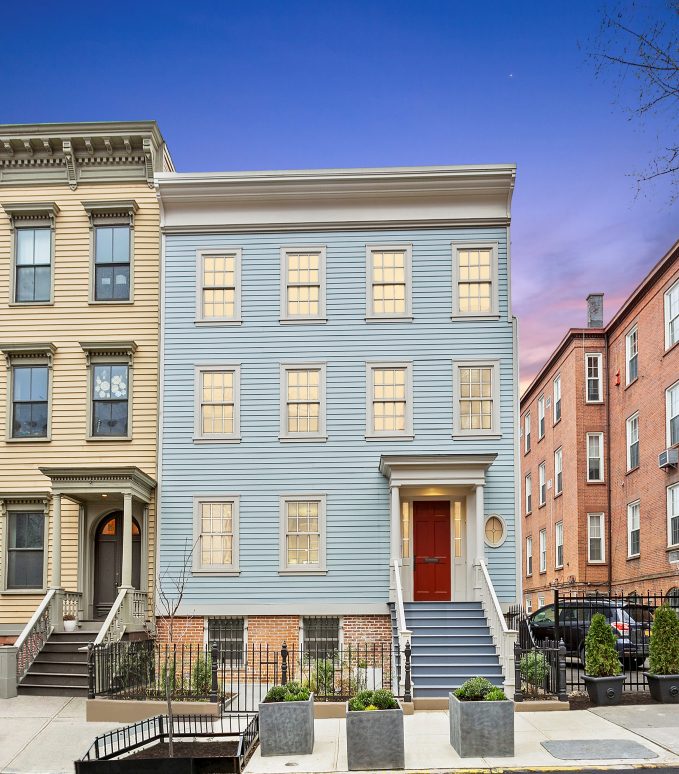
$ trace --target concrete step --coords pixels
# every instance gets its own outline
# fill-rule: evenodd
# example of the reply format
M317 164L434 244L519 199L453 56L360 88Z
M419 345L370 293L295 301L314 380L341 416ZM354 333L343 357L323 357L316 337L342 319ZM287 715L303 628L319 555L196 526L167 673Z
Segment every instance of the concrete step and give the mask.
M411 630L414 636L420 636L433 635L455 637L459 635L478 635L489 634L488 626L472 625L448 626L431 624L424 626L419 626Z
M18 695L55 696L70 696L87 697L89 688L69 685L39 685L23 682L17 688Z
M499 665L471 663L473 664L455 665L444 666L442 665L421 667L412 669L412 679L418 686L426 682L459 677L465 679L476 676L488 677L493 676L503 676Z
M458 652L452 653L441 652L436 654L422 654L418 652L413 662L413 669L428 668L436 668L438 667L475 664L484 665L496 665L498 662L498 658L494 648L492 651L484 653L475 652L463 654Z
M78 652L79 648L86 648L89 641L86 640L54 641L53 641L51 636L43 648L43 652L54 653Z
M66 632L52 633L48 639L48 643L64 643L77 642L81 644L86 644L89 642L93 642L96 638L96 632L91 632L76 630L75 632L69 633Z
M414 609L421 610L440 610L444 609L455 610L482 610L482 604L479 602L408 602L404 603L404 609L406 612Z
M31 666L21 685L48 686L68 686L83 687L87 688L88 682L87 674L57 673L48 673L34 672Z
M430 620L452 621L465 620L483 621L485 624L485 617L482 610L451 610L447 609L437 610L426 610L415 609L406 611L406 622L416 622Z
M37 656L34 663L43 662L60 662L87 663L87 651L73 651L60 649L50 650L47 644Z
M415 684L415 694L417 698L440 697L447 697L449 692L453 691L460 687L467 678L455 678L449 682L429 685L425 685ZM503 684L502 678L490 677L489 680L496 686L502 688Z
M45 661L36 659L29 669L29 673L36 674L74 674L87 676L88 672L87 661L71 661L63 660Z

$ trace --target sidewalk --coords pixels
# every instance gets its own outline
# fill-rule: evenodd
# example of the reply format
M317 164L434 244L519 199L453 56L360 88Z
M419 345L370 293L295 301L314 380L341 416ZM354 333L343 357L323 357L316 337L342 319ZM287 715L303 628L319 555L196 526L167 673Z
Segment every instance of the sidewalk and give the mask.
M511 758L459 758L449 743L448 717L445 711L420 712L404 718L406 739L406 766L408 770L424 771L480 768L581 767L592 766L601 767L679 765L679 705L643 705L568 712L522 712L515 715L515 756ZM120 725L112 723L86 723L85 718L85 699L27 696L0 701L0 772L16 774L73 774L73 760L82 756L97 735ZM279 774L286 771L309 772L343 772L347 770L345 728L344 720L316 720L316 743L313 755L262 758L258 748L246 769L246 774ZM611 740L613 752L620 754L624 740L643 745L643 758L563 759L552 756L540 743L549 740Z

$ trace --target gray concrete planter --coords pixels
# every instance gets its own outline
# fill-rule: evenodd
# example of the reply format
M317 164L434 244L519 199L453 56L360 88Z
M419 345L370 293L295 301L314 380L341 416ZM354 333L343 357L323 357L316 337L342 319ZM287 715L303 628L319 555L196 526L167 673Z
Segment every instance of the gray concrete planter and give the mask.
M314 698L312 693L308 701L272 702L263 702L259 704L259 732L262 756L269 756L299 754L309 754L313 752L314 742Z
M508 699L503 701L460 701L453 693L449 693L450 744L461 757L506 757L514 755L514 702Z
M652 698L657 701L665 703L679 703L679 675L659 675L646 673L646 677L649 687L649 691Z
M621 699L623 685L625 681L625 675L602 677L596 677L585 675L584 680L589 697L592 703L599 706L614 705L619 703Z
M382 710L366 711L349 711L347 705L346 722L347 754L349 770L386 770L403 769L405 765L404 742L403 709Z

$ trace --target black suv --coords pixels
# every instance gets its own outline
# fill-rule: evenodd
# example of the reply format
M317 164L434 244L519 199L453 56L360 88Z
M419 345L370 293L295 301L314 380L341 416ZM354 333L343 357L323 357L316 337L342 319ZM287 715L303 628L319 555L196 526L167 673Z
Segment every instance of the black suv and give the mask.
M648 652L648 641L647 626L638 623L616 602L594 598L582 600L562 600L559 605L559 637L563 639L568 654L579 658L584 666L584 642L592 617L597 613L602 613L616 635L616 647L621 660L635 666L643 664ZM528 622L537 644L546 639L555 639L555 613L554 604L549 604L539 609L529 617Z

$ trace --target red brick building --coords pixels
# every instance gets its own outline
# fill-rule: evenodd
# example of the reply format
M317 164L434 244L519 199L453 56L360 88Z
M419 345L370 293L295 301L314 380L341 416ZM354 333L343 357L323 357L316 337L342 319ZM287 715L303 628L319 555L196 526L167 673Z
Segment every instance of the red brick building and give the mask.
M679 448L679 245L678 241L637 287L607 325L603 325L603 295L595 294L588 297L588 328L571 328L521 398L521 423L524 604L532 610L551 599L553 588L641 593L647 590L667 594L679 605L679 466L675 463ZM668 460L658 460L666 449Z

